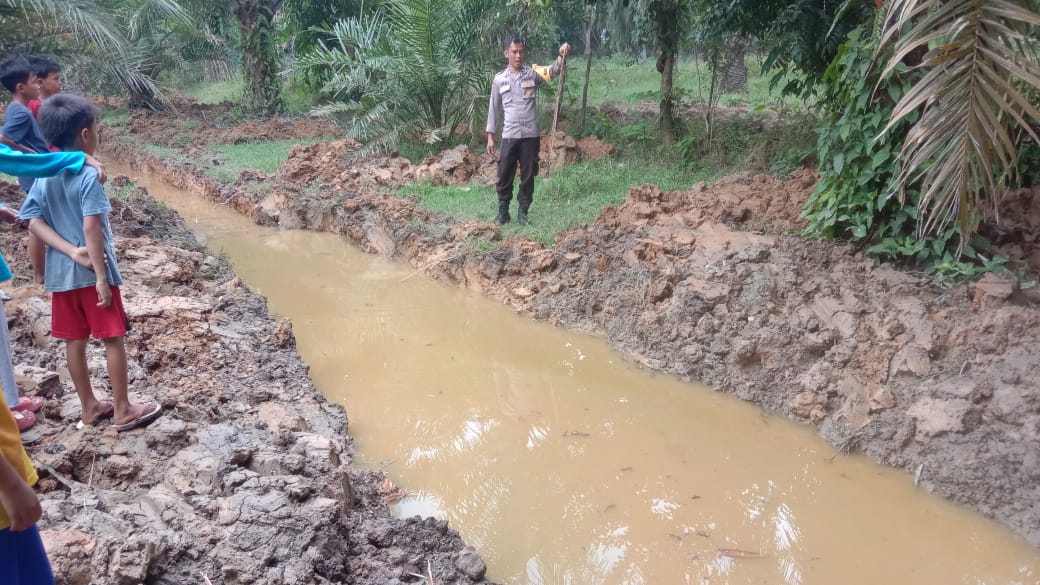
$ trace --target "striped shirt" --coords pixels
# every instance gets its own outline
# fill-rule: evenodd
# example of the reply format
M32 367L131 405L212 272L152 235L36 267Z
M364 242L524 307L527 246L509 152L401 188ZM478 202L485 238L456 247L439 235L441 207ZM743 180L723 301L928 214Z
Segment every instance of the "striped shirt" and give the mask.
M513 73L508 67L495 75L491 87L486 129L486 133L491 134L497 132L500 109L504 113L502 135L503 139L527 138L538 137L540 133L537 117L536 102L536 90L542 84L558 76L560 72L560 66L557 62L550 66L525 66L517 73Z

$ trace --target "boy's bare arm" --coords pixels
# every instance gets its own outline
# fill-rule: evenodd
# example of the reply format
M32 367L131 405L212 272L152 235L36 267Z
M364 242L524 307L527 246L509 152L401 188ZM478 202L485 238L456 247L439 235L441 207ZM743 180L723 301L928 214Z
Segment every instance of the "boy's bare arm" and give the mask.
M28 147L22 145L16 142L0 132L0 144L2 144L13 150L16 150L27 153L34 154L37 152L36 151Z
M5 458L0 457L0 504L10 520L11 524L10 529L15 532L24 530L38 522L42 515L42 510L37 496L31 487L23 479Z
M42 218L32 218L29 224L29 230L43 241L48 246L70 257L78 264L87 268L93 269L93 265L89 257L88 251L86 247L77 247L63 238Z
M83 218L83 226L87 251L92 265L97 277L96 286L99 301L97 307L106 308L111 305L111 292L105 268L104 239L101 217L100 215L88 215Z

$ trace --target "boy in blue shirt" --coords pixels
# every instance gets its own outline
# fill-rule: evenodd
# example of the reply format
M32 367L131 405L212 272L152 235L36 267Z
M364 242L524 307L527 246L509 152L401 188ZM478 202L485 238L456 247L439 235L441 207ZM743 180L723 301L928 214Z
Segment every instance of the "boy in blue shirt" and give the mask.
M33 64L27 58L16 56L7 59L0 63L0 80L12 95L12 101L5 110L3 127L0 131L9 146L30 153L49 153L49 147L29 106L40 97L40 87ZM34 283L42 284L45 267L41 264L43 244L30 233L29 249L34 271ZM28 192L32 186L34 179L29 176L18 176L18 182L23 191Z
M105 404L97 399L91 387L86 359L86 347L90 334L104 342L113 399L115 429L121 432L149 423L161 414L161 406L155 402L131 403L128 397L128 374L124 339L128 324L119 289L122 282L117 263L107 214L112 210L95 171L89 168L76 175L68 173L36 181L20 211L20 218L30 220L30 230L47 243L45 290L52 292L52 335L67 342L68 369L82 406L82 421L90 425L106 414ZM49 141L64 152L78 150L92 156L98 144L98 110L83 97L59 93L44 102L40 110L40 124ZM65 248L86 246L93 270L78 265Z

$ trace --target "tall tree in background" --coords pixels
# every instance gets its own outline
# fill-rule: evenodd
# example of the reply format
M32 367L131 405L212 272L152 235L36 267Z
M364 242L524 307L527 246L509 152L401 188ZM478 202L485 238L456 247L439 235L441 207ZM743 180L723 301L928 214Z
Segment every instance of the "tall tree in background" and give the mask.
M241 32L243 74L245 83L243 103L247 110L268 115L279 113L285 110L279 64L277 56L276 33L274 18L284 0L232 0L232 8L239 25Z
M773 84L784 80L783 93L808 97L815 93L819 82L853 29L872 22L875 13L874 2L870 0L847 0L840 2L829 0L772 0L765 2L758 0L689 0L696 4L698 37L713 43L738 39L750 40L767 53L763 65L764 70L777 69Z
M659 52L656 67L661 76L660 119L661 144L670 149L675 143L675 134L673 108L674 104L674 71L675 61L690 21L689 14L690 0L650 0L647 5L650 26Z
M580 115L580 134L584 135L587 106L588 90L591 73L593 50L593 37L595 30L597 19L597 2L589 2L585 7L585 20L584 41L585 45L584 50L586 61L586 67L583 87L581 108Z

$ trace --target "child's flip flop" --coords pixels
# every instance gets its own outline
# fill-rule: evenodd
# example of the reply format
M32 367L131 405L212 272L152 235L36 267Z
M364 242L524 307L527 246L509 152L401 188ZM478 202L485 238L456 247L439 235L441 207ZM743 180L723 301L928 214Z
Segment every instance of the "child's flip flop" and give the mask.
M158 418L161 413L162 409L161 405L157 403L145 403L153 406L137 418L128 422L114 425L118 433L119 432L125 432L147 424Z
M81 419L76 426L77 429L82 429L86 426L99 426L102 420L114 417L114 405L112 401L106 399L98 401L101 406L101 411L92 423L87 423Z
M28 397L30 396L21 396L17 405L10 408L14 411L20 410L25 411L38 412L44 406L45 401L42 397L36 396Z
M14 416L19 432L24 432L33 427L36 423L36 417L33 412L29 411L15 410L17 411L12 411L12 415Z

